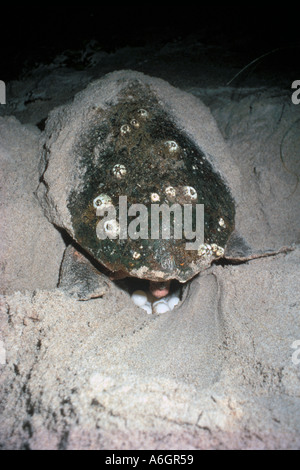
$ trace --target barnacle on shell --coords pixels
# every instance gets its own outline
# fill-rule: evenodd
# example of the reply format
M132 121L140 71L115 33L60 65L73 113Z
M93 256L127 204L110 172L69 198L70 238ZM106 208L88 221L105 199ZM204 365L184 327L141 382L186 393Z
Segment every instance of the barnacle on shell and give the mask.
M96 209L103 206L108 206L112 204L112 200L109 196L105 194L101 194L96 198L94 199L93 204L94 208L96 208Z
M118 164L114 166L112 170L113 175L118 179L121 179L126 175L127 171L125 166L121 164Z
M189 186L185 186L184 188L183 186L183 192L185 197L191 200L196 200L198 196L197 193L197 192L194 188Z

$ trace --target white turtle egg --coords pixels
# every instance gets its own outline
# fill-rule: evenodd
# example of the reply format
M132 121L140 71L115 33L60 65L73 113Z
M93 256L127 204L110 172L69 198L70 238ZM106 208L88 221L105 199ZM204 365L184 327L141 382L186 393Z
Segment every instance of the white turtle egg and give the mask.
M170 308L167 302L166 303L163 299L153 303L152 307L153 311L153 313L159 314L168 312L169 310L170 312Z
M168 305L171 311L172 310L175 308L175 306L179 304L180 300L179 296L178 296L175 294L173 294L168 301Z
M146 314L152 314L152 307L150 303L148 301L147 303L140 307L142 309L148 313Z
M144 306L148 301L146 292L141 290L134 291L131 297L134 304L140 307Z

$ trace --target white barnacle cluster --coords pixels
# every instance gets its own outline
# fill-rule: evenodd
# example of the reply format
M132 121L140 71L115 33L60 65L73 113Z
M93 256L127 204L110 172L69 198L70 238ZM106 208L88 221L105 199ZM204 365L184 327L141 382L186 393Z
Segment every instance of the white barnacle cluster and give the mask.
M125 124L121 126L120 132L122 137L129 135L131 132L132 128L135 129L139 129L141 124L140 123L137 119L133 118L132 120L131 118L130 124ZM143 109L139 109L137 112L138 116L143 120L145 120L147 119L149 115L147 111Z
M101 207L106 207L112 205L112 200L109 196L105 194L101 194L96 198L94 199L93 204L94 208L97 209Z
M170 153L174 153L178 151L179 149L179 144L178 146L177 142L173 141L167 141L166 140L165 145Z
M127 171L125 166L121 164L118 164L113 167L112 172L113 176L114 176L118 179L122 179L127 173Z
M117 237L120 233L120 227L118 222L114 219L113 219L105 222L103 227L104 231L107 235L107 236L112 238Z
M176 189L173 187L170 186L165 189L165 193L168 198L173 199L176 197Z
M211 256L220 257L224 256L224 248L221 247L215 244L201 244L198 250L198 255L205 258Z
M138 306L149 314L160 314L168 312L173 311L175 307L179 304L180 300L180 293L181 292L177 291L163 298L158 300L154 298L151 294L146 292L142 290L137 290L132 294L131 298L134 304Z
M122 126L120 130L122 136L124 136L130 133L131 131L131 129L129 125L126 124Z
M151 200L151 202L156 203L160 201L160 196L156 193L152 193L150 198Z
M188 186L184 186L183 189L183 193L184 197L192 201L193 201L197 200L198 196L197 191L192 187Z
M146 119L148 116L148 112L144 109L139 109L138 112L139 116L143 119Z

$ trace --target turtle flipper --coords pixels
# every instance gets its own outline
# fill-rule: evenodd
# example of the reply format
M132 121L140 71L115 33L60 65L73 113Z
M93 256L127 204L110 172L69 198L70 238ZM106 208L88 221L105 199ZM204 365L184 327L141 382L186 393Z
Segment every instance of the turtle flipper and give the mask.
M75 249L72 245L69 245L65 251L61 267L59 282L58 287L69 296L81 301L104 296L108 291L110 282L108 278L94 267L92 263L81 253Z
M248 260L261 258L270 256L274 256L281 253L286 253L294 250L295 248L293 246L287 247L283 247L278 250L272 250L272 249L261 251L263 250L253 250L242 235L236 230L234 230L231 235L227 243L224 257L228 260L239 262L239 261L243 262Z
M225 258L235 260L243 260L251 257L254 253L252 249L245 239L238 231L234 230L231 235L227 243L225 251Z

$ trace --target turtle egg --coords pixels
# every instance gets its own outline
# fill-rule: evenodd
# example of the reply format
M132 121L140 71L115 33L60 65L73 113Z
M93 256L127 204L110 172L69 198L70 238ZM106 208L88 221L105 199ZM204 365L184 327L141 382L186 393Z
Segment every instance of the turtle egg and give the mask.
M168 302L167 302L170 309L171 310L173 310L178 303L180 302L180 297L175 294L173 294L168 300Z
M163 300L159 300L159 301L153 303L152 307L153 311L153 313L159 314L161 313L165 313L171 310L167 302Z
M125 166L120 164L118 164L114 166L112 170L113 175L118 179L122 179L122 177L126 175L127 171Z
M140 307L142 309L146 311L148 315L149 314L152 314L152 308L150 302L147 302L146 304Z
M93 205L95 209L96 207L96 209L102 206L107 206L112 205L112 201L110 197L109 196L105 194L102 194L95 199L94 198Z
M131 298L134 304L140 307L144 306L148 301L146 292L145 292L141 290L138 290L134 292L133 293L131 297Z
M192 187L187 186L183 187L184 196L192 200L196 200L198 196L196 190Z

